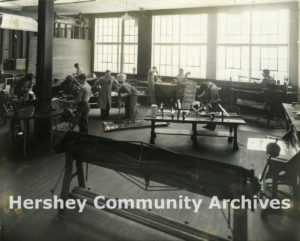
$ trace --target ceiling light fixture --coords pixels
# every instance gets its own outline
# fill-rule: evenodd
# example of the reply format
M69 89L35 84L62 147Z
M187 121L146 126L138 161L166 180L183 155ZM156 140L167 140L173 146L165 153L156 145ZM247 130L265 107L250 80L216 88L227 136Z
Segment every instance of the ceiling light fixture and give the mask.
M133 18L128 14L127 9L127 0L125 0L126 2L125 14L121 16L123 17L120 17L124 20L132 20Z
M239 15L241 13L239 7L238 8L237 2L238 1L234 0L234 2L232 10L231 9L230 14L235 15Z

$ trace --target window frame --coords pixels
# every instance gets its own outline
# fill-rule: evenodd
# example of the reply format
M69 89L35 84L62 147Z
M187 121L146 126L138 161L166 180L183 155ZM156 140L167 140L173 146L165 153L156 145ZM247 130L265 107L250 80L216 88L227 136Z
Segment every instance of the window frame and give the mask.
M132 21L130 20L125 20L120 17L111 17L107 18L103 17L94 18L95 29L94 34L95 34L94 39L94 71L99 72L103 72L107 70L97 66L101 65L111 63L109 62L103 62L103 53L102 56L102 61L99 62L98 59L99 52L97 52L97 47L102 46L112 46L117 45L117 51L116 55L117 55L116 69L111 70L112 72L119 73L123 72L125 74L136 74L133 72L125 72L125 64L133 64L131 63L125 63L125 46L132 45L136 48L134 64L135 65L134 69L137 70L138 50L138 25L132 26L136 28L135 34L131 35L126 33L126 27L125 29L126 21ZM110 19L114 19L118 21L117 28L117 35L113 35L113 29L112 31L112 35L106 35L111 37L112 39L116 38L116 41L104 41L104 28L102 28L102 42L98 40L99 36L98 32L100 28L96 22L101 19L105 20ZM135 37L137 41L131 42L126 42L125 40L126 36ZM113 52L111 57L113 60ZM132 20L137 21L136 18ZM123 60L121 59L123 54ZM123 63L123 68L122 66Z
M263 71L262 63L264 58L261 57L261 52L263 48L277 48L277 57L276 62L277 70L270 70L272 75L274 71L278 76L282 71L279 70L279 63L280 59L279 54L279 47L286 47L287 51L286 66L287 71L283 71L288 75L285 77L289 77L290 73L289 72L289 57L290 39L290 35L289 30L287 31L286 40L284 44L279 39L281 35L279 30L280 26L279 27L280 19L280 11L287 11L286 21L290 24L290 9L284 8L279 9L274 9L264 10L261 12L274 12L279 17L276 21L278 25L277 28L277 33L278 39L277 43L270 42L266 43L258 42L254 41L255 36L257 36L254 32L253 27L257 22L254 20L254 16L257 12L257 10L248 10L239 13L241 17L241 25L243 22L242 14L248 11L250 15L249 36L249 42L244 43L241 35L240 43L233 43L223 42L219 39L226 39L227 34L223 32L224 36L221 36L221 34L217 29L217 60L219 57L219 47L222 46L226 48L231 46L236 47L249 46L249 60L248 64L249 74L249 83L251 78L256 78L253 73L258 71L252 67L253 59L254 59L253 54L254 54L253 49L255 47L259 47L259 65L260 69L259 71ZM233 68L226 68L227 64L225 64L225 69L219 69L218 60L216 62L216 75L218 80L219 71L225 72L230 70L234 71L239 69ZM219 28L220 22L219 15L224 14L230 14L227 12L219 12L217 18L217 28ZM274 36L273 32L268 34L263 35ZM260 33L258 36L262 36L261 27L259 31ZM285 79L279 79L282 84ZM242 51L241 53L240 59L242 59ZM225 61L227 58L226 53L225 55ZM229 79L221 79L224 80L231 80ZM269 60L270 62L270 58L266 58Z
M207 57L208 35L208 13L197 13L195 14L182 14L160 15L154 15L152 21L152 52L151 61L152 65L157 67L159 71L162 76L171 77L176 77L179 68L185 68L189 67L192 68L199 67L199 76L195 76L191 75L192 78L206 78L207 74ZM186 41L182 41L182 36L183 32L182 29L182 25L185 24L190 16L199 16L200 19L205 18L205 23L200 25L200 34L196 35L192 34L188 36L197 36L200 38L204 37L204 41L198 42L193 42L186 39ZM199 65L195 66L189 65L187 59L185 62L181 62L181 58L178 56L181 56L182 48L189 47L194 47L199 47ZM162 17L172 17L172 32L169 36L170 36L172 40L162 41L162 37L168 36L167 29L165 33L166 34L162 34ZM162 58L167 58L167 54L162 57L161 50L162 47L177 47L176 54L172 49L171 58L171 64L162 64L161 61ZM166 74L161 71L163 65L165 69L166 68L176 69L176 72L172 71L173 74ZM178 32L174 35L174 18L178 17L178 25L179 23ZM157 30L155 28L156 23L155 22L158 17L159 19L159 40L161 41L156 41L157 36L156 35ZM159 64L155 63L156 55L156 47L160 48L159 60ZM204 24L205 34L203 34L201 28ZM179 60L173 60L173 56L177 55ZM203 60L203 52L205 56ZM189 71L188 68L184 70ZM183 18L187 18L184 21Z

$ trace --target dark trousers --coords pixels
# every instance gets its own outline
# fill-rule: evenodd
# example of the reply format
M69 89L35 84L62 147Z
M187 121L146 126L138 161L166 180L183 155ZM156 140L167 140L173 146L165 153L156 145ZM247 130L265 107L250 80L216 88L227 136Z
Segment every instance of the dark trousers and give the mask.
M211 105L212 107L208 110L214 112L215 112L219 110L218 103L216 102L212 102ZM218 126L214 123L208 123L206 126L207 129L215 130L216 126Z
M126 119L128 119L133 122L135 121L136 106L137 100L137 95L131 95L129 96L128 96L125 102L125 115Z
M110 106L111 105L107 104L106 109L101 109L101 119L107 119L109 116Z
M79 116L78 123L79 127L79 131L83 133L88 133L88 116L90 109L90 107L88 103L84 102L78 105L78 109L77 109Z

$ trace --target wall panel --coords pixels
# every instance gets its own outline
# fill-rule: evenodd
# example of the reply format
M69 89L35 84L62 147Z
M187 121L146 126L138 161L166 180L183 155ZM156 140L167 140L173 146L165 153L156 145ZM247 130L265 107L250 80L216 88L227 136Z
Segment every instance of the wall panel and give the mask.
M79 63L83 72L87 73L91 73L91 41L89 40L65 39L63 38L53 38L53 79L62 79L71 74L75 73L74 63ZM29 54L28 71L33 73L35 75L36 71L37 45L37 39L34 35L30 39Z

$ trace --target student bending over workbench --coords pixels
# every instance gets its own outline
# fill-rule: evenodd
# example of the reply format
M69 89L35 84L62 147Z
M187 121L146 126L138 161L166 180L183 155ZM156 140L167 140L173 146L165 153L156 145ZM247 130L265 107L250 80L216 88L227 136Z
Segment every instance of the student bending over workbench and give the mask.
M121 82L119 83L118 90L119 94L128 94L128 95L125 102L125 118L132 122L135 122L135 118L137 99L137 90L131 85L127 83Z

